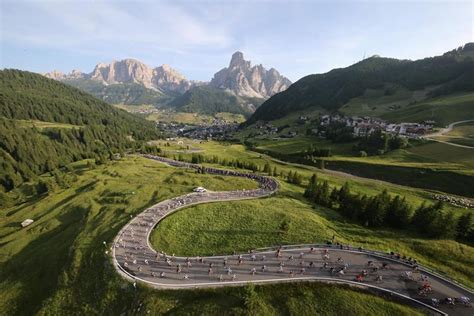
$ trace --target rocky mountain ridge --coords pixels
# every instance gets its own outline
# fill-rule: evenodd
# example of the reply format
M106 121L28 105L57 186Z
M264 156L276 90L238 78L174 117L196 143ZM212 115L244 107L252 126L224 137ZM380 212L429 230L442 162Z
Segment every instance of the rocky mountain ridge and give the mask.
M279 92L286 90L291 84L290 80L283 76L274 68L268 70L261 65L252 66L250 61L245 60L242 52L235 52L232 56L229 66L215 73L212 80L208 83L189 80L178 71L165 64L161 66L153 68L135 59L126 59L109 63L98 63L91 73L84 73L78 70L73 70L69 75L55 70L45 74L46 77L61 81L65 81L77 85L77 81L92 81L106 86L118 84L138 84L148 89L166 93L168 92L182 94L193 87L208 84L214 88L222 89L241 97L266 99Z
M48 72L45 76L68 84L95 96L100 99L111 104L125 104L129 105L152 104L158 107L170 108L179 111L211 114L224 111L234 113L248 115L252 114L260 104L275 94L286 90L292 83L272 67L269 71L261 65L252 66L250 61L244 59L243 53L237 51L232 56L228 67L222 69L214 75L210 82L201 82L189 80L178 71L165 64L161 66L153 68L135 59L127 59L97 64L91 73L84 73L78 70L74 70L70 73L66 74L56 71Z
M126 59L118 61L112 61L110 64L102 63L97 64L91 73L85 73L75 70L68 74L64 74L58 71L53 71L45 74L46 77L62 81L75 80L90 80L107 86L115 84L140 84L146 88L158 91L184 93L192 87L200 84L199 82L187 80L183 75L176 70L165 64L156 68L152 68L137 60L133 59Z
M232 57L228 67L222 69L216 73L209 84L213 87L228 90L239 96L254 98L259 98L266 99L277 93L285 90L291 85L291 81L287 78L281 75L276 69L272 68L268 70L261 65L252 66L250 61L245 60L242 52L235 52Z

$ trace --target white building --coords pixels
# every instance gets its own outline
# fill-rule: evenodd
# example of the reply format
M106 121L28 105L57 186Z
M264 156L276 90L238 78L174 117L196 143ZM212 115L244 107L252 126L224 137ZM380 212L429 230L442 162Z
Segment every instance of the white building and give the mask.
M21 223L22 228L23 227L26 227L33 223L35 221L31 219L27 219L25 220Z

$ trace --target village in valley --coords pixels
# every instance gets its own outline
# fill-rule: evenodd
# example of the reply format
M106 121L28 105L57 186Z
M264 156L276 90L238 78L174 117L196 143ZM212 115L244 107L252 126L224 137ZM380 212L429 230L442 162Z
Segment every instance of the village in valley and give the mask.
M157 125L164 133L173 137L184 137L192 139L207 140L228 140L237 130L239 126L239 123L219 118L214 118L210 123L206 124L198 124L200 125L173 122L169 123L165 122L157 122Z
M296 121L297 125L305 125L307 124L311 126L307 134L324 138L326 133L326 127L337 124L337 125L352 129L353 138L369 136L376 131L381 131L389 134L416 139L431 133L436 122L432 120L427 120L417 123L410 122L396 123L391 123L381 119L367 116L354 116L350 117L337 114L333 115L324 115L314 118L307 116L299 116ZM264 122L256 126L259 131L257 134L262 136L267 135L275 135L290 126L286 125L282 127L277 127L268 122ZM299 132L291 130L287 133L279 136L287 139L297 136Z
M339 114L321 115L314 117L303 115L299 116L293 124L288 124L280 126L276 126L270 122L260 122L255 125L256 130L252 135L261 137L272 136L276 138L293 138L301 134L301 127L306 127L306 135L325 138L328 127L336 126L343 127L351 132L352 138L359 138L368 136L372 134L376 131L380 131L389 134L412 139L418 139L433 132L435 120L428 120L416 122L391 123L379 118L364 116L346 116ZM231 121L219 118L214 118L209 123L193 124L174 122L156 122L157 126L167 134L173 137L185 137L193 139L208 140L227 140L232 139L234 135L239 129L239 123L235 121Z

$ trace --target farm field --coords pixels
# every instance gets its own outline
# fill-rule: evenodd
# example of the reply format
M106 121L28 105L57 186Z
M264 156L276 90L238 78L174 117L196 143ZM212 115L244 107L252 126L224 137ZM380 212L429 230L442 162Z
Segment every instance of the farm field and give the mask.
M130 217L158 201L188 192L196 186L204 186L210 189L228 190L238 188L254 188L255 182L239 179L228 180L169 167L143 158L132 157L91 168L85 160L72 165L77 177L69 188L56 190L54 194L37 197L24 203L1 210L0 233L0 277L0 309L7 314L134 314L149 310L155 313L193 314L206 312L224 314L276 314L282 310L292 313L321 313L328 314L349 313L381 315L410 315L421 314L418 310L386 300L363 291L350 289L346 287L314 283L288 284L237 288L182 291L156 291L140 285L135 289L131 283L122 279L113 269L104 242L109 246L113 238ZM31 218L36 221L27 228L21 230L19 223L26 218ZM295 204L304 205L296 199ZM280 299L283 292L286 300Z

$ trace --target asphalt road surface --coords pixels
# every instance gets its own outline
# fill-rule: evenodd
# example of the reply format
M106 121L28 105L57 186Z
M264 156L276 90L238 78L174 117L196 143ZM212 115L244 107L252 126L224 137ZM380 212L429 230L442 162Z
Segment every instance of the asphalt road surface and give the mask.
M205 173L245 177L258 181L259 189L218 192L192 193L163 201L147 209L132 219L119 233L114 241L112 254L117 271L131 281L145 283L153 287L163 289L172 289L233 286L249 283L264 283L310 281L318 281L343 283L372 288L399 296L413 304L419 304L433 312L439 311L452 315L473 315L474 309L458 303L451 305L442 302L435 309L431 308L432 298L438 299L467 297L473 299L472 291L418 265L413 261L396 254L386 254L343 245L305 245L283 246L265 249L259 249L242 254L231 254L224 256L198 257L179 257L155 251L149 243L149 236L153 228L166 216L180 209L194 204L260 198L274 194L278 189L278 184L275 179L263 176L206 167ZM184 163L160 157L146 155L144 156L176 167L200 169L200 165ZM424 286L426 294L421 290Z

